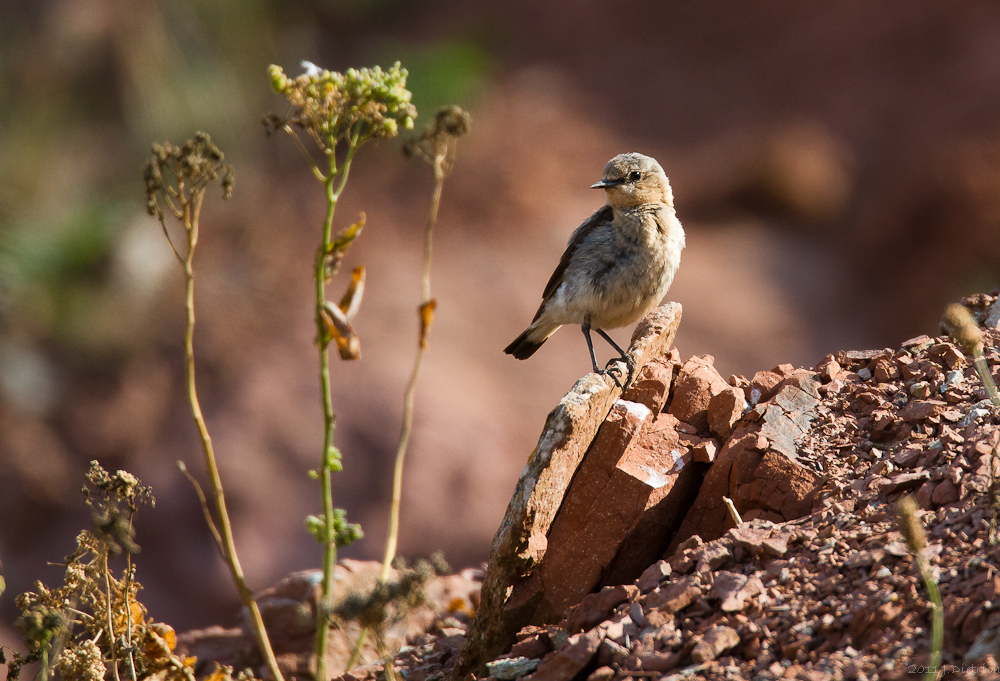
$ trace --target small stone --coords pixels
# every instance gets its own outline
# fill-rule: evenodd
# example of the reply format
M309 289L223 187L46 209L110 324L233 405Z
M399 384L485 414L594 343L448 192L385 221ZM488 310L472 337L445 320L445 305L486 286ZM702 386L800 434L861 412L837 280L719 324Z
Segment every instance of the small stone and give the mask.
M621 666L625 662L629 655L629 650L619 643L609 637L602 641L597 654L597 662L602 665L617 665Z
M857 371L857 375L860 380L865 381L872 378L872 372L866 368L862 368Z
M921 421L934 416L939 416L947 407L946 403L935 400L913 400L906 404L899 412L899 417L904 421L910 422Z
M605 586L600 592L588 594L576 605L571 608L567 614L566 629L571 633L588 630L606 619L613 609L625 601L634 601L639 595L639 588L634 585Z
M766 527L756 526L749 523L744 523L729 530L728 535L752 555L756 556L763 551L763 544L765 540L769 538L773 531L771 527Z
M513 658L502 659L492 662L487 662L486 667L489 675L501 681L510 681L521 677L533 671L539 666L539 659L530 659L523 657L515 657Z
M949 369L956 369L965 365L966 361L964 354L954 346L949 344L942 354L942 359Z
M533 634L524 639L520 640L511 647L510 654L513 657L520 657L532 659L539 659L552 650L552 647L547 636L542 634Z
M587 681L610 681L615 677L616 673L612 667L606 665L599 667L587 677Z
M635 583L642 593L646 593L656 588L671 575L671 565L666 561L661 559L648 567L642 574Z
M750 405L755 405L761 402L765 402L771 398L776 391L775 386L785 377L775 371L758 371L750 381L749 391L746 394L747 400Z
M692 661L699 664L715 659L722 653L740 644L740 638L735 629L727 626L714 626L696 643L691 653Z
M711 431L724 441L729 437L734 426L740 419L747 408L747 402L743 390L733 387L728 387L711 398L708 407L708 424Z
M701 590L690 577L656 589L646 597L646 607L658 609L670 613L676 613L688 607L701 596Z
M841 366L832 355L828 355L816 368L822 382L827 383L835 379L842 370Z
M717 543L712 543L698 550L695 555L696 565L695 571L701 573L712 571L722 566L732 558L732 554L727 547Z
M705 463L711 463L715 461L718 450L718 446L713 439L707 439L692 448L692 454L694 462Z
M587 632L574 635L569 638L566 645L544 659L533 674L529 678L533 681L564 681L572 678L584 668L595 655L604 638L604 633L599 626Z
M946 479L936 485L931 496L931 500L935 506L943 506L954 503L960 499L960 489L951 479Z
M879 486L879 491L885 494L892 494L896 492L905 491L915 489L928 479L929 475L927 470L910 473L905 473L897 475L888 480L882 481Z
M668 412L681 421L693 425L699 433L708 429L708 409L711 399L729 386L714 366L714 358L710 355L692 357L681 367L674 385L673 394Z
M674 652L660 651L648 653L638 656L638 660L641 666L643 672L663 673L668 671L679 665L683 659L683 655Z
M784 556L788 550L788 542L791 537L790 533L782 533L770 537L762 542L762 547L765 552L772 556L780 558Z
M896 379L899 377L899 372L894 362L887 359L879 359L875 364L873 374L877 382L882 383L887 383Z
M743 611L748 599L764 591L763 585L758 576L748 577L744 575L727 571L721 571L716 574L713 586L708 597L721 600L720 609L724 612L731 613Z

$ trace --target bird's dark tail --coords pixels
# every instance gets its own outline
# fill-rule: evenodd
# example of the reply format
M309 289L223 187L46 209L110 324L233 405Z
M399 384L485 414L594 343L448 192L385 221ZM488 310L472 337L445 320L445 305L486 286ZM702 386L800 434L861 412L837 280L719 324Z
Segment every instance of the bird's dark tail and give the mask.
M512 355L519 360L524 360L532 356L545 341L547 337L539 341L533 341L528 338L531 328L529 327L504 349L504 353Z

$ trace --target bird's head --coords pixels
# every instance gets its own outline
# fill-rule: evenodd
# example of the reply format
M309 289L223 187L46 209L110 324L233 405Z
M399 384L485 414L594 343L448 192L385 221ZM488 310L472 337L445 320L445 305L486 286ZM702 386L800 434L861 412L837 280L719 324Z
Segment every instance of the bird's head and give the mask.
M618 155L607 162L601 180L590 187L604 189L608 204L615 208L630 208L645 204L665 204L673 207L673 197L669 182L662 168L656 160L642 154L633 152Z

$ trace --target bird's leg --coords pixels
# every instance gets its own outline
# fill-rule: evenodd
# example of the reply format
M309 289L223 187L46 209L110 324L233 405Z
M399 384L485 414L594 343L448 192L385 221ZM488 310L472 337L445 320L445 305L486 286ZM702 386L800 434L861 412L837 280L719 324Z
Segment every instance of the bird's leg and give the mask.
M584 320L581 325L582 330L585 337L592 361L593 369L595 373L600 373L590 333L591 328L589 318L589 316L584 318Z
M633 360L606 332L601 329L594 329L597 333L609 343L620 355L620 360L624 361L628 370L628 377L627 382L631 382L635 369L635 365ZM606 370L609 374L613 371L617 371L617 368L609 367ZM614 361L618 361L613 359L609 361L609 364ZM616 383L621 387L621 385L616 379Z
M599 369L594 348L590 334L591 328L589 317L585 317L581 325L591 356L593 368L595 373L606 375L610 376L620 390L625 390L619 378L616 374L616 370L605 369L603 372ZM596 329L599 334L614 345L617 350L621 353L620 348L612 342L602 330Z

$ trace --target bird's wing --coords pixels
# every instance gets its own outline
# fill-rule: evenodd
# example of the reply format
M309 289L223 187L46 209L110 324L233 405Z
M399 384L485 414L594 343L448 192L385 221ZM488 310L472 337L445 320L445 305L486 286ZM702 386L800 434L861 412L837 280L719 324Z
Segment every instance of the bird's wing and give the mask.
M573 233L559 263L550 278L543 291L543 300L532 321L537 320L542 313L546 303L555 293L562 282L564 274L576 250L582 241L599 226L609 223L613 220L613 209L606 204L580 225Z

